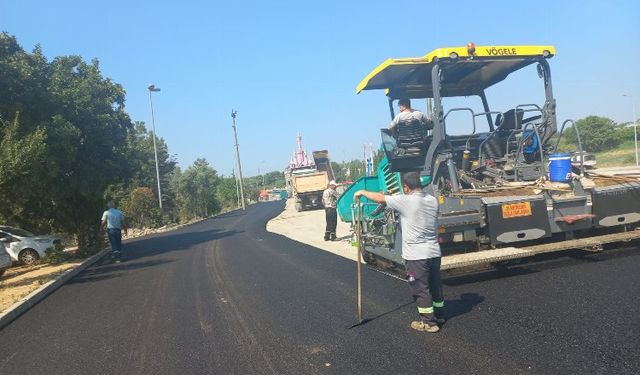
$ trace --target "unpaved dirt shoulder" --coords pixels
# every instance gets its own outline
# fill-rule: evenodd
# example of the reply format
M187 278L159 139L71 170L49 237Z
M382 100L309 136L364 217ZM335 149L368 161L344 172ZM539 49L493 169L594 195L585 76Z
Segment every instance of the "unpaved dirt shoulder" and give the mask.
M41 264L33 266L23 266L8 268L0 280L0 313L35 290L68 270L73 268L80 264L81 260L58 264Z
M352 235L350 224L344 223L339 218L336 233L338 241L324 241L325 219L325 210L314 210L299 212L295 211L295 204L293 199L287 200L285 210L279 215L268 222L266 227L267 231L285 236L291 239L352 260L356 260L357 248L351 245Z

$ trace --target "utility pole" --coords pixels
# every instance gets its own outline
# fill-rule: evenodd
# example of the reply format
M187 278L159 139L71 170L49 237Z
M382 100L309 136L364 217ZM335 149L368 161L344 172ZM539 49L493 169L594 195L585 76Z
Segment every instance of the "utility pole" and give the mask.
M152 84L148 86L151 111L152 122L153 134L153 142L155 161L156 173L157 177L158 193L159 208L162 209L162 197L159 170L158 154L156 144L156 135L154 115L152 97L152 92L159 92L161 88L154 87L156 86Z
M238 167L239 181L240 191L241 205L243 210L245 210L245 203L243 185L243 181L241 165L239 151L239 147L237 137L236 124L235 120L236 120L237 111L232 109L231 115L233 124L232 126L234 133L235 145L236 155L236 159Z
M236 189L237 207L239 210L240 206L240 199L239 186L238 179L235 173L235 169L233 169L232 172L235 181Z
M639 166L638 142L637 131L637 121L635 107L635 97L630 95L624 94L622 95L625 97L627 97L631 99L632 103L633 116L632 120L632 124L634 128L634 138L635 156L636 166Z

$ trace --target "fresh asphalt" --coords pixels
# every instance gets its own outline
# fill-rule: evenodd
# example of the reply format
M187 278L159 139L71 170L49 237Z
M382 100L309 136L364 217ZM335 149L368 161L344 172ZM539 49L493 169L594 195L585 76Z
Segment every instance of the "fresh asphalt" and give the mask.
M405 282L365 269L363 277L365 323L356 327L355 262L265 231L265 223L284 209L281 202L259 204L171 232L126 242L127 260L119 265L103 262L86 270L0 332L0 374L306 374L325 373L348 374L510 374L640 373L640 248L618 249L586 256L576 253L556 255L505 270L446 278L445 290L448 321L439 334L416 333L408 327L416 312Z

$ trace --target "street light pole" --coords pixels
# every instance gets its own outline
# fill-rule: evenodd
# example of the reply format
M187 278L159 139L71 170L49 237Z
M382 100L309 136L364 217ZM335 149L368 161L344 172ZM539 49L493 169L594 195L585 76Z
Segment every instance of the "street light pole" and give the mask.
M236 159L238 167L239 180L241 201L242 209L245 210L245 203L243 185L243 181L241 165L239 153L239 147L237 139L237 135L235 119L238 112L232 109L231 115L233 124L232 126L234 133L235 144L236 154Z
M161 88L154 87L156 86L152 84L148 86L151 111L152 122L153 136L153 143L155 160L156 174L157 179L158 195L159 207L162 208L162 197L160 180L158 156L156 142L156 133L155 126L154 113L152 99L152 92L159 92Z
M238 179L235 173L235 169L233 169L232 172L235 182L236 188L237 207L239 210L240 206L240 196Z
M634 140L635 154L636 166L639 166L638 142L637 131L637 122L635 106L635 97L631 96L632 95L623 94L624 97L627 97L631 99L632 103L633 116L632 121L633 119L634 135Z

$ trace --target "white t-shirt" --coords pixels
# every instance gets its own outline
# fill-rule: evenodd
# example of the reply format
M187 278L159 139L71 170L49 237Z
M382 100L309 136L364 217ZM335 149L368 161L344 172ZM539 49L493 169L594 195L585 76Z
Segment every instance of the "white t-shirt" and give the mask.
M414 192L407 195L385 196L385 201L388 207L397 211L400 213L400 219L402 235L402 257L406 260L417 260L433 258L441 256L441 250L438 241L437 229L438 205L437 199L430 195L418 192Z
M415 110L407 111L398 113L394 118L390 124L388 128L392 128L398 125L399 122L405 121L409 121L413 119L416 119L422 122L423 124L428 125L431 121L425 114L419 111Z

